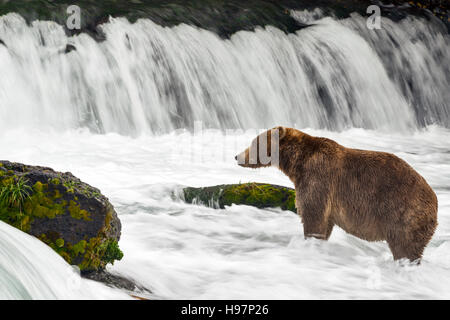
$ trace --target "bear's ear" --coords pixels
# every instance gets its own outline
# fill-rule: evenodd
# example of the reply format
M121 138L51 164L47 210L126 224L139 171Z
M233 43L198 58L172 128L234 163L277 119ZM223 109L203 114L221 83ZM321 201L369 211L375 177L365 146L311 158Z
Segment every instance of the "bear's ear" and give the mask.
M286 128L282 126L277 126L279 127L275 127L271 130L278 130L279 138L280 141L286 134L287 128Z

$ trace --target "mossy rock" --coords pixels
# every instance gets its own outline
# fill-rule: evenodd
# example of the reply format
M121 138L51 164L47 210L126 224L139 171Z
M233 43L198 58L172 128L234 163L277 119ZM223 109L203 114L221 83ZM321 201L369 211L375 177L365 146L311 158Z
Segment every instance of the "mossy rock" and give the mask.
M101 194L99 190L81 181L70 173L56 172L49 168L25 165L6 161L0 161L0 219L38 238L54 249L58 253L70 264L79 266L81 270L85 272L104 269L106 265L122 258L123 254L118 246L121 230L121 223L113 207L106 197ZM25 184L22 191L23 201L6 201L1 191L13 189L21 182Z
M259 183L246 183L244 184L237 184L221 185L199 188L189 187L183 188L183 200L188 203L205 205L210 207L219 208L223 208L232 204L253 206L259 208L282 208L280 209L296 212L295 203L295 190L287 187L269 184Z

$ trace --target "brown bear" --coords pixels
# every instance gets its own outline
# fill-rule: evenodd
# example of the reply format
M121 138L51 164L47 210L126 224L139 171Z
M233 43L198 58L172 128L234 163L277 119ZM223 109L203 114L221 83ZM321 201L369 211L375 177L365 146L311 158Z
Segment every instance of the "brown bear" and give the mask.
M292 128L276 127L261 134L253 140L251 147L235 157L240 166L255 168L275 165L294 182L296 194L296 207L303 223L305 236L328 240L335 224L350 234L369 241L377 241L386 240L395 259L408 258L411 262L420 259L437 226L437 215L438 205L435 193L422 176L403 160L390 153L347 148L330 139L312 136ZM265 152L269 156L276 156L280 159L271 162L261 161L261 155Z

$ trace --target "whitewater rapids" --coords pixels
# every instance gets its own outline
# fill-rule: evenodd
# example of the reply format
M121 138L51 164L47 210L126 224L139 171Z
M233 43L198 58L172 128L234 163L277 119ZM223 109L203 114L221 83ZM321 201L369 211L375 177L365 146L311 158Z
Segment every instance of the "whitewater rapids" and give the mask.
M37 300L50 299L131 299L131 296L116 289L109 288L102 284L97 282L81 278L79 270L69 265L52 249L34 237L24 233L1 221L0 223L0 300L9 299Z
M123 227L120 245L125 254L124 258L108 269L112 272L132 279L141 286L151 290L153 294L145 297L156 299L299 299L303 298L412 299L450 299L450 186L450 130L437 127L431 127L411 135L388 134L362 129L353 129L339 133L326 131L306 130L310 134L326 136L334 139L345 146L393 152L407 161L426 178L437 194L439 202L438 227L433 239L426 249L421 266L402 266L393 260L387 244L383 242L367 242L354 237L335 227L329 241L304 240L301 221L294 213L277 209L262 210L251 207L234 205L221 210L186 204L172 198L172 192L182 185L198 186L255 181L292 186L291 182L279 171L273 168L256 170L241 168L235 164L234 155L250 143L254 133L227 134L212 130L196 135L186 132L177 132L158 136L126 137L115 134L97 135L84 130L69 131L59 135L39 132L11 131L0 135L0 158L32 164L49 166L61 171L70 171L88 183L100 188L110 199L119 214ZM54 272L39 269L44 275L54 277ZM40 250L52 251L41 244Z

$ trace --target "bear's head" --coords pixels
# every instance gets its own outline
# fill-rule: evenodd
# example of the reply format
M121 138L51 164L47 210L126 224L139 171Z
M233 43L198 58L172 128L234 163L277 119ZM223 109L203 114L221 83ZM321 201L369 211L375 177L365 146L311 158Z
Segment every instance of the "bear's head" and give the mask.
M235 160L237 160L239 165L243 167L257 168L273 166L278 167L279 165L279 153L280 143L286 134L287 128L280 126L266 131L257 136L246 150L235 156Z

